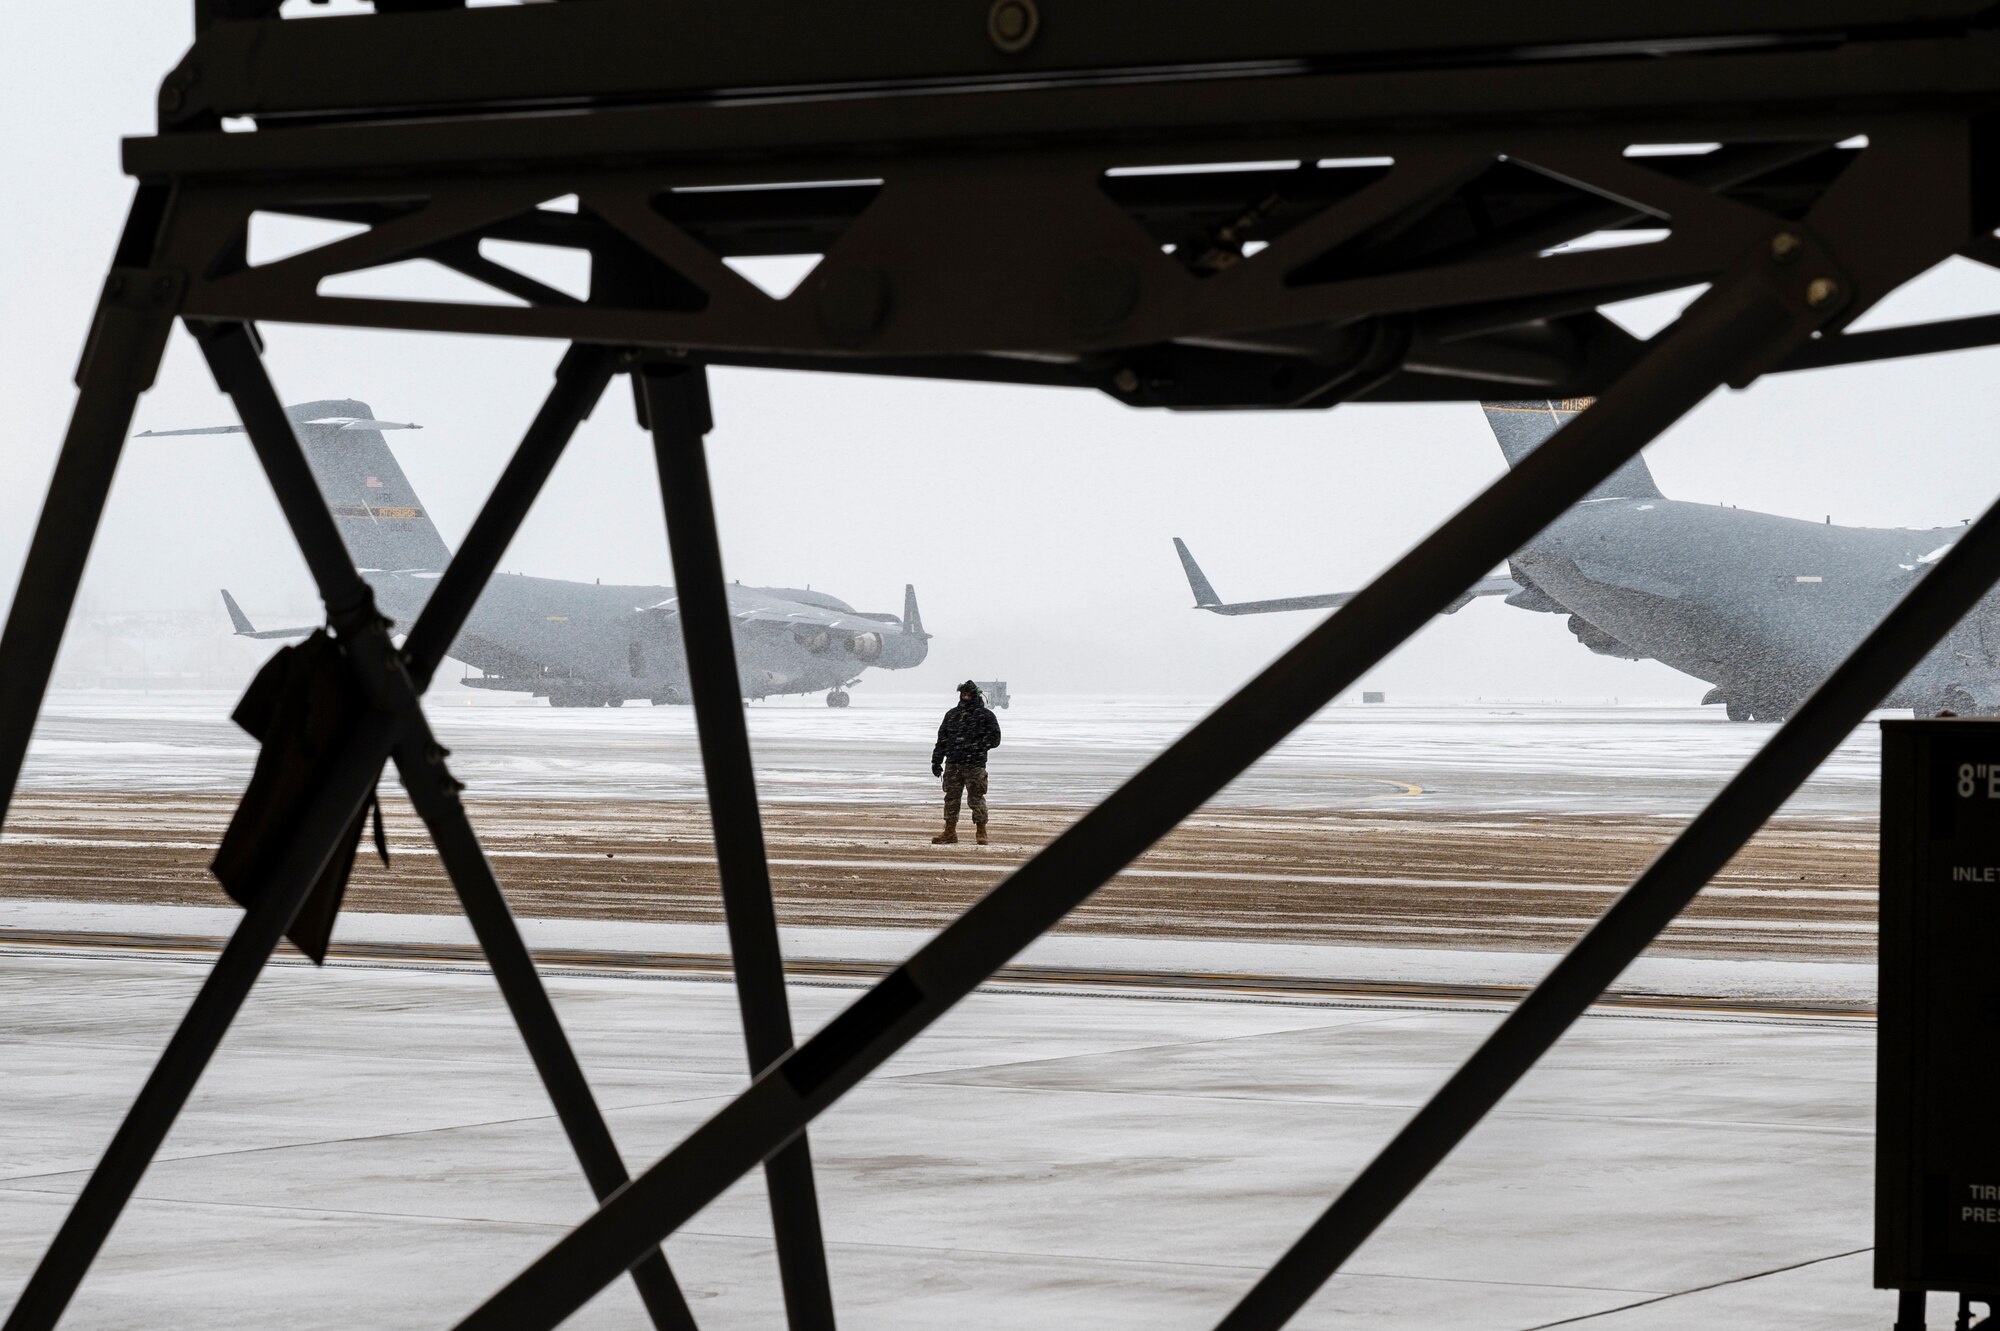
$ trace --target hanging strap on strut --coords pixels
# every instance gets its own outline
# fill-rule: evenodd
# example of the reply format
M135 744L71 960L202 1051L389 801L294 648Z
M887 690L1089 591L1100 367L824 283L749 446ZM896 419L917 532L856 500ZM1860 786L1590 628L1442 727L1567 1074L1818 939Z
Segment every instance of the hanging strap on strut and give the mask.
M233 722L262 743L253 774L210 867L231 899L249 909L272 887L271 879L290 836L320 784L341 740L371 705L358 686L340 643L321 629L297 645L283 648L260 670L232 715ZM379 800L371 790L287 931L288 938L314 962L322 964L360 842L372 815L375 847L386 867L389 859Z

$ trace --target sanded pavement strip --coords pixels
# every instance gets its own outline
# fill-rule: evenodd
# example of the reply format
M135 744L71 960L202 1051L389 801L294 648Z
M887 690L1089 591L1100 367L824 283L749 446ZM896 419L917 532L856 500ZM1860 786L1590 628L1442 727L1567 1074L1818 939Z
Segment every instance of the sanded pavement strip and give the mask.
M1501 892L1615 894L1624 891L1626 884L1278 872L1127 867L1116 876L1126 878L1346 886L1431 888ZM773 867L895 870L930 873L1003 875L1020 867L1026 859L982 855L978 862L959 863L924 860L772 856L766 860ZM170 849L214 852L211 841L147 838L73 837L28 832L7 834L8 843L57 847L135 849ZM1711 886L1703 890L1703 896L1873 903L1877 894L1873 889L1758 888ZM603 853L552 849L487 849L488 859L598 861ZM713 866L719 862L712 855L625 851L616 857L626 863ZM436 859L437 849L425 841L391 841L391 855Z
M1608 816L1333 815L1238 807L1208 810L1153 848L1064 921L1063 931L1316 942L1381 940L1550 951L1572 943L1671 834L1671 820ZM941 925L1074 821L1075 810L1051 807L1006 809L990 846L933 847L934 815L925 808L821 803L770 806L764 819L781 921L805 925ZM684 802L630 800L482 801L473 818L518 914L540 917L705 921L720 918L705 808ZM195 905L218 899L207 866L234 802L224 795L125 795L99 790L23 796L0 845L0 899L54 898ZM1875 910L1873 841L1865 828L1796 820L1768 828L1669 929L1658 947L1680 955L1861 958L1873 951ZM361 859L348 898L358 910L431 913L455 907L435 853L415 832L415 816L391 798L392 866Z

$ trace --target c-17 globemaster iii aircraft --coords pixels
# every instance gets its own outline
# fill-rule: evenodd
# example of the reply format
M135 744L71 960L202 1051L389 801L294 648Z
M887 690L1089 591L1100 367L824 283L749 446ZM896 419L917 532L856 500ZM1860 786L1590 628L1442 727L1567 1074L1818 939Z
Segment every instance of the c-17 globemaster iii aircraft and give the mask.
M1919 577L1952 546L1962 528L1860 529L1664 498L1642 457L1635 457L1509 559L1508 574L1482 579L1447 609L1452 613L1477 596L1503 595L1510 606L1568 616L1568 628L1591 651L1632 660L1655 659L1714 685L1702 702L1723 704L1731 720L1782 720L1820 683ZM1985 599L1899 686L1883 705L1933 713L2000 715L2000 592ZM1591 399L1483 402L1483 409L1510 467L1590 404ZM1237 603L1222 603L1180 538L1174 540L1199 608L1221 614L1250 614L1343 606L1354 592Z
M553 706L618 706L630 698L682 704L690 699L677 601L673 587L599 585L502 573L484 590L449 654L483 672L466 685L545 696ZM367 403L324 399L286 409L347 546L385 613L405 629L413 623L451 555L383 438L383 430L419 427L375 420ZM859 612L832 596L809 590L729 586L741 687L748 698L827 691L828 706L846 707L849 689L866 668L903 669L924 661L928 647L912 587L906 587L903 614ZM310 628L257 631L225 589L224 604L238 635L259 638L304 636ZM147 432L140 437L241 432L241 425Z

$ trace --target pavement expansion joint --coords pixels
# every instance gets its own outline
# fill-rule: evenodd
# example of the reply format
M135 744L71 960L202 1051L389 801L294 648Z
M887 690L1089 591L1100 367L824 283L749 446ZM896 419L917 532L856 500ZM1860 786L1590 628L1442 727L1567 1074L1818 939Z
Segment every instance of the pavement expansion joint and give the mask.
M1692 1295L1742 1284L1838 1260L1862 1255L1875 1251L1872 1245L1807 1260L1724 1280L1662 1294L1621 1306L1538 1324L1524 1331L1548 1331L1552 1328L1573 1325Z
M1001 968L995 987L1027 992L1035 988L1088 989L1108 994L1153 990L1183 991L1171 996L1184 1002L1219 997L1262 1003L1296 997L1358 1004L1451 1003L1453 1011L1474 1003L1510 1007L1528 993L1527 986L1459 983L1406 983L1284 976L1016 965ZM1594 1011L1770 1018L1873 1018L1873 1010L1849 1001L1765 1001L1732 996L1668 995L1612 990L1594 1007ZM546 973L588 978L670 978L731 982L730 959L720 954L649 953L537 948L534 955ZM25 955L116 954L165 959L206 960L220 950L218 940L189 936L0 930L0 947ZM476 946L439 943L333 944L328 965L377 969L465 967L484 971L483 956ZM859 986L869 984L894 968L886 962L797 958L786 963L787 979L795 983L837 981ZM280 952L271 965L309 965L304 958Z

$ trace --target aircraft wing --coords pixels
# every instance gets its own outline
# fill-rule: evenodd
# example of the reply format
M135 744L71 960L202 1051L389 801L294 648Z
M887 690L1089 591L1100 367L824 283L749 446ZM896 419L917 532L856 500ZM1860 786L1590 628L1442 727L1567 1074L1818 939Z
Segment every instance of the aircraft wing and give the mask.
M852 632L868 631L881 632L898 628L901 622L893 616L879 617L852 611L840 611L794 605L772 606L747 603L732 595L731 617L739 624L796 628L800 626ZM635 607L643 611L674 617L680 613L676 596L651 606Z
M1225 615L1258 614L1317 609L1337 609L1347 604L1359 593L1352 591L1231 603L1222 601L1182 540L1176 536L1174 543L1196 601L1195 608ZM1480 580L1447 607L1444 613L1454 613L1476 598L1488 596L1510 596L1524 589L1512 576L1496 575Z

